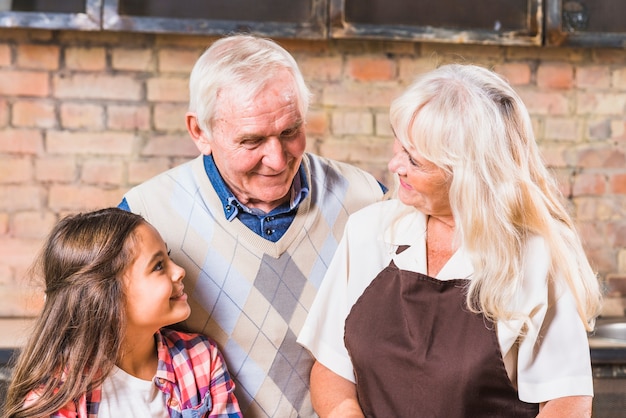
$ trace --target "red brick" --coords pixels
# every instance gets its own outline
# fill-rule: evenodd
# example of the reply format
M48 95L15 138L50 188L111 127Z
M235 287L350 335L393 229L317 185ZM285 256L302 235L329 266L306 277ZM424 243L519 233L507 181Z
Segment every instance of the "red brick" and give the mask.
M102 71L106 69L106 50L101 47L68 47L65 51L65 66L69 69L87 71Z
M113 161L102 159L91 159L83 163L81 179L83 184L100 185L121 185L124 168L122 161Z
M60 157L52 157L38 158L35 162L35 175L37 180L43 182L70 182L76 180L77 177L76 172L77 171L76 164L73 158L66 156L62 156Z
M39 130L21 129L7 129L3 130L0 130L0 152L20 154L40 154L43 150L43 139L42 134Z
M49 153L65 155L80 154L128 155L131 154L135 140L134 134L124 133L100 132L80 132L58 131L50 131L47 135L47 148Z
M528 63L515 62L517 63L504 63L494 66L494 71L504 77L511 85L515 86L522 85L526 85L530 84L532 75L532 71Z
M14 236L22 238L37 238L41 239L46 237L56 222L57 218L56 215L48 211L43 212L37 211L35 212L21 212L17 213L13 216L12 229Z
M7 126L9 121L9 113L7 101L1 98L0 99L0 128L3 128Z
M79 103L65 103L61 105L60 115L62 128L95 130L101 130L104 126L104 110L102 106L97 104Z
M124 191L120 189L107 189L99 187L83 186L57 185L51 185L49 193L49 208L56 211L60 210L77 211L93 210L104 207L117 206L122 199Z
M583 172L578 174L574 177L574 182L572 191L574 196L587 195L603 195L606 189L606 179L604 175L593 173L587 173Z
M537 70L537 85L542 88L563 89L570 89L573 85L574 74L572 66L568 64L556 63L550 63L546 64L540 64Z
M140 156L175 157L193 158L199 155L199 151L193 142L186 133L184 134L179 135L169 136L154 136L148 139L148 140L141 152Z
M30 100L26 101L18 101L13 104L12 122L14 126L21 127L31 127L50 128L56 126L56 122L55 107L54 103L47 101L37 101Z
M4 235L7 234L8 230L9 221L9 217L8 213L4 212L5 213L0 212L0 235Z
M548 117L545 119L544 132L544 139L555 140L562 140L575 142L579 139L580 133L579 120L576 118L566 118L560 117L556 118Z
M436 68L436 62L429 58L421 58L412 56L408 58L398 58L399 75L398 79L403 85L407 85L413 82L418 76Z
M163 131L180 131L186 133L185 122L185 117L188 107L186 103L182 104L158 104L154 106L154 113L153 124L155 129Z
M142 85L140 81L132 77L124 75L92 74L84 74L62 75L58 75L53 76L54 96L60 98L75 98L105 100L130 100L134 101L141 100L142 96Z
M158 68L160 72L170 72L181 73L188 75L191 71L195 63L201 54L202 50L189 50L171 49L162 49L158 51Z
M391 156L392 150L388 141L377 138L358 137L351 137L338 140L331 140L325 141L320 144L320 152L324 155L332 155L336 160L352 163L377 163L378 166L385 167Z
M354 57L348 59L346 66L347 75L358 81L370 82L371 81L388 81L393 79L396 75L396 65L394 61L387 58L375 57Z
M328 129L329 122L325 111L318 111L310 110L307 115L306 122L306 133L313 135L317 134L322 135L326 133Z
M38 254L41 248L41 242L37 239L28 239L4 237L0 236L0 252L2 255L2 264L14 267L29 267L32 263L36 254Z
M112 52L112 67L114 70L137 71L154 71L155 64L154 62L152 50L141 48L115 48Z
M570 106L568 97L561 93L557 93L528 90L518 90L518 93L527 107L530 114L533 115L568 115Z
M24 157L20 158L0 158L0 184L17 184L30 182L34 177L33 163L29 157Z
M9 45L5 44L0 44L0 67L6 67L10 66L12 61L11 56L11 49Z
M189 99L189 93L188 80L180 78L154 78L147 81L147 98L149 101L160 102L181 102L188 103Z
M37 186L21 185L0 185L0 210L13 211L39 209L43 206L43 201L42 197L44 193L43 188Z
M18 45L17 50L17 65L22 68L31 69L54 70L59 68L60 51L58 46L54 45L41 45L28 44L24 45Z
M7 96L31 96L44 97L49 95L50 90L48 73L44 72L28 71L0 71L0 94Z
M107 128L115 130L148 130L150 127L150 108L146 105L127 105L112 105L107 108L108 119L107 117Z
M570 164L566 160L566 152L567 148L566 144L560 143L544 143L540 145L541 155L547 166L554 168L563 168L568 166Z
M335 135L373 135L373 117L371 113L367 112L334 112L332 116L332 133Z
M611 83L611 73L609 68L604 66L599 66L588 66L578 67L576 70L576 84L578 87L585 88L602 89L610 87Z
M343 83L338 85L326 85L323 90L321 99L326 106L347 107L364 107L368 108L377 107L388 108L392 100L396 98L404 90L401 86L379 85L375 83L365 83L361 84L351 83Z
M616 168L620 169L626 166L626 155L620 150L611 146L603 146L605 147L587 148L581 148L575 151L575 165L584 168Z
M580 115L588 114L601 115L617 115L621 116L626 105L626 94L620 93L608 93L586 92L578 92L576 95L577 111L576 113Z
M152 158L145 160L130 162L128 169L128 183L132 185L138 184L155 176L167 170L170 166L167 157L161 158Z
M617 88L622 89L626 87L626 68L619 68L615 70L614 71L612 77L612 83L613 87Z
M324 82L335 81L339 81L341 78L343 61L341 56L323 57L309 56L311 57L303 57L298 63L304 77L307 82L318 81Z
M389 143L390 149L392 146L392 138L394 138L394 134L391 128L389 118L389 114L386 110L385 112L375 113L375 132L376 136L389 138Z
M626 195L626 173L619 173L610 176L610 185L611 185L610 189L613 193Z

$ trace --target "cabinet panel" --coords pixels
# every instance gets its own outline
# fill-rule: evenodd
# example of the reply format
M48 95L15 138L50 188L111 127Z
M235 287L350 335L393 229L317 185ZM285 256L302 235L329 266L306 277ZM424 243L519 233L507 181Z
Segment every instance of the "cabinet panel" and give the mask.
M542 0L442 0L435 2L428 0L330 0L331 38L371 38L466 43L540 45L542 41Z
M39 0L0 0L0 27L24 27L44 29L66 29L101 30L101 14L102 0L65 0L61 1Z
M622 0L548 0L546 14L546 46L595 46L622 47L626 46L626 2Z
M220 35L235 32L250 32L265 36L289 38L325 38L327 34L327 13L326 0L202 0L104 0L103 17L103 29L145 32L159 32L190 33Z

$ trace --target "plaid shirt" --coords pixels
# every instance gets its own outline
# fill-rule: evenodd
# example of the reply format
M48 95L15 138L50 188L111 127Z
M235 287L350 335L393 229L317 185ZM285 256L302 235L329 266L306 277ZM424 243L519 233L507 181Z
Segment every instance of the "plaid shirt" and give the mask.
M197 417L212 418L225 418L242 417L237 399L234 394L234 384L232 380L217 346L203 335L177 332L172 330L163 329L155 335L158 353L158 369L153 381L164 394L170 417L177 418ZM96 418L101 398L101 387L93 391L85 394L76 402L71 402L52 416L60 418ZM31 394L27 402L37 395Z

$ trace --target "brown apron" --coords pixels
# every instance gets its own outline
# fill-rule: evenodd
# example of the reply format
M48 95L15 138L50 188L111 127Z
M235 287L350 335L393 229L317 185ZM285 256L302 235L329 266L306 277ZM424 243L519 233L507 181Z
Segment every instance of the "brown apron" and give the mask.
M423 418L536 417L539 405L521 402L507 375L496 335L495 325L480 314L470 313L466 307L464 290L469 281L462 279L441 281L422 274L398 269L392 261L372 282L353 306L345 322L345 344L351 357L356 377L358 399L366 417Z

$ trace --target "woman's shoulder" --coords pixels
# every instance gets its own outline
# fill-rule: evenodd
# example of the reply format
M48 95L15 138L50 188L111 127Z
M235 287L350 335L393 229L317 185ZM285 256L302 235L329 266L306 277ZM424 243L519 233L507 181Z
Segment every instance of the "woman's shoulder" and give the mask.
M371 220L375 220L378 222L384 221L388 219L390 221L408 208L399 199L389 199L376 202L365 207L357 211L350 215L351 222L359 222Z

